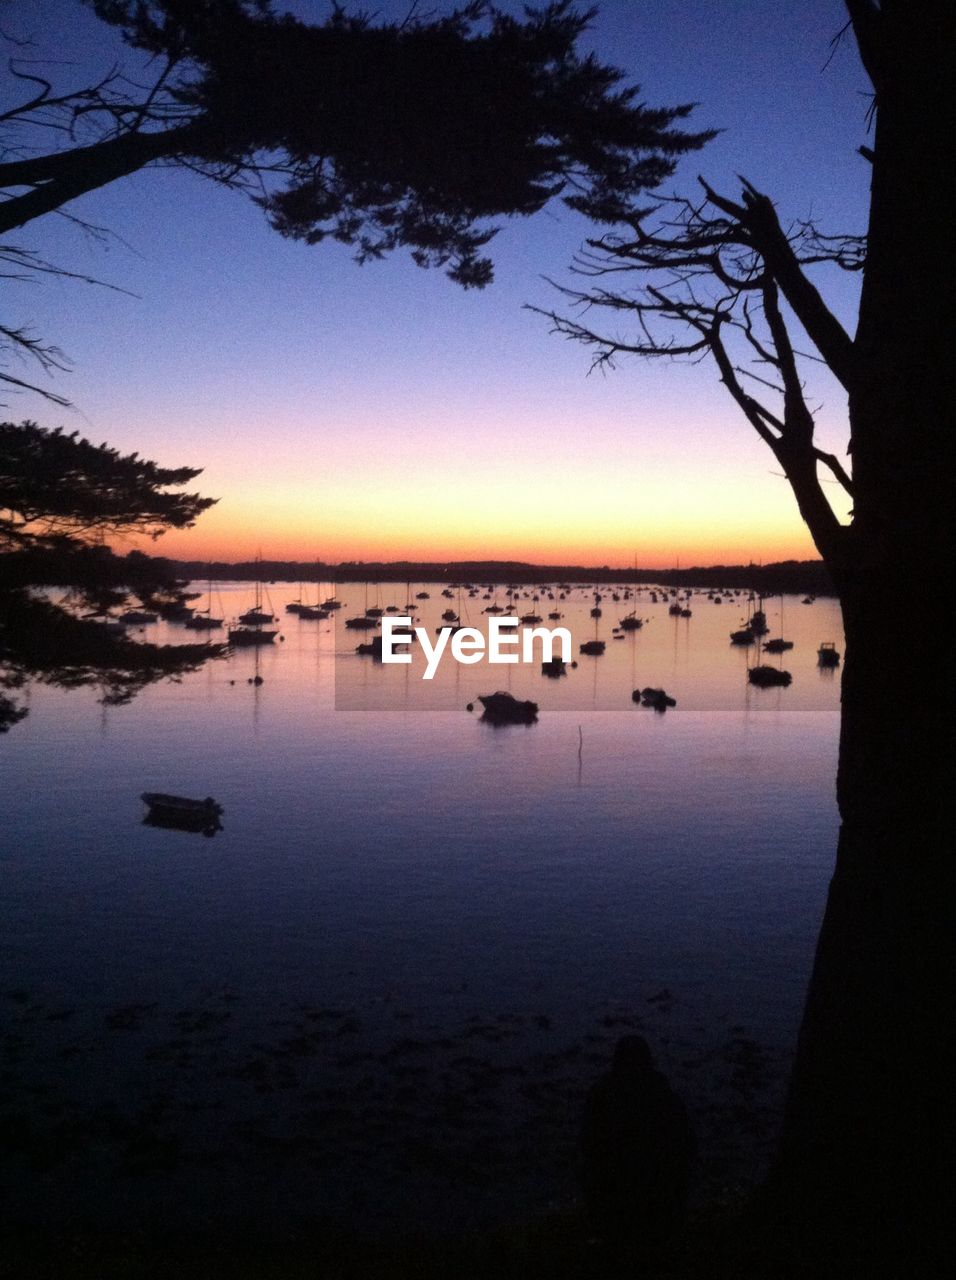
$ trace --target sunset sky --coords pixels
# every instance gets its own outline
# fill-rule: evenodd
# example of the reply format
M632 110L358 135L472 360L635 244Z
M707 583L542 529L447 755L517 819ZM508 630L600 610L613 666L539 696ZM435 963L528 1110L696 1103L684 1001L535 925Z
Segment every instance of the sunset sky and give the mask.
M656 567L812 556L814 552L777 465L721 389L711 367L624 361L613 373L589 375L590 353L549 333L547 323L521 305L555 306L558 298L542 276L567 280L567 265L590 227L561 206L504 228L493 245L497 281L483 292L463 292L438 272L423 272L402 255L359 269L341 246L310 247L280 240L249 201L184 172L154 169L75 202L75 212L115 233L105 246L89 240L64 217L33 223L14 239L68 267L116 283L134 296L60 280L7 288L7 323L30 325L72 357L74 371L51 384L76 406L60 410L31 395L8 397L4 416L64 427L169 464L203 466L199 488L221 500L191 531L165 536L154 549L181 558L398 559L501 558ZM784 220L812 217L827 230L864 230L869 173L855 149L866 139L864 80L851 42L843 42L825 67L845 15L837 0L797 0L786 7L755 0L605 0L589 41L601 58L624 67L652 106L699 101L692 125L725 130L705 151L686 160L665 190L692 190L697 172L732 195L738 171L774 197ZM110 34L73 0L7 0L3 29L35 36L33 57L75 60L74 83L115 56ZM844 455L844 399L832 380L812 384L822 444ZM855 276L823 281L831 305L852 325ZM286 6L301 16L323 17L327 6L302 0ZM407 11L388 0L373 7L387 18Z

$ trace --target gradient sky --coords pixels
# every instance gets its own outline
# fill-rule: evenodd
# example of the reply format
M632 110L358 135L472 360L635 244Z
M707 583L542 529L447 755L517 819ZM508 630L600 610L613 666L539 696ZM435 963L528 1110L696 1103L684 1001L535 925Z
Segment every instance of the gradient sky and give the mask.
M668 566L812 556L813 548L773 459L716 382L712 367L625 360L614 373L589 375L589 352L548 333L547 323L521 305L554 306L557 298L542 276L562 278L589 225L560 206L504 228L493 245L497 282L482 292L463 292L439 272L422 272L403 255L359 269L341 246L310 247L281 240L247 200L184 172L154 169L87 196L70 208L115 233L106 246L91 241L66 219L53 217L26 227L13 239L69 267L117 283L135 297L58 280L6 288L5 322L30 325L72 357L74 371L51 384L76 406L62 411L31 395L8 396L4 415L72 429L169 464L203 466L199 488L221 502L190 531L165 535L154 550L181 558L432 559L503 557L537 561ZM869 173L855 149L866 138L866 83L851 41L844 41L827 67L831 41L846 20L838 0L605 0L588 42L602 58L624 68L652 106L697 100L693 125L725 130L705 151L686 160L664 190L691 190L697 172L732 195L738 171L774 197L784 219L813 217L826 230L864 230ZM56 73L81 84L85 67L106 68L115 52L108 33L74 0L0 0L4 30L35 36L34 55L77 63ZM846 447L845 398L822 374L813 386L821 443L842 455ZM825 281L831 306L852 326L855 276ZM286 5L302 17L322 17L326 6L304 0ZM374 8L388 18L407 9L388 0Z

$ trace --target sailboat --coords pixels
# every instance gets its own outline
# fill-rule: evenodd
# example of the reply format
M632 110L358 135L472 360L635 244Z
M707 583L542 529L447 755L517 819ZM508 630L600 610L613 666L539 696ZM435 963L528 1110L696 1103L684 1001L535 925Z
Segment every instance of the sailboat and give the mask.
M263 624L274 621L274 614L263 612L262 585L258 573L258 560L255 588L254 608L239 616L238 625L228 629L228 639L230 644L236 646L254 646L274 642L277 633L276 629L264 629Z
M381 614L381 610L377 611L368 609L368 584L366 580L365 587L365 608L363 614L346 620L345 628L355 630L373 630L378 627Z
M262 585L259 573L259 563L257 559L257 575L255 585L255 596L253 608L241 615L238 620L240 624L255 626L273 622L275 618L272 612L267 613L263 611Z
M223 618L212 618L212 581L210 577L207 587L207 606L205 610L195 610L191 617L185 620L184 625L187 629L199 631L218 629L223 625Z

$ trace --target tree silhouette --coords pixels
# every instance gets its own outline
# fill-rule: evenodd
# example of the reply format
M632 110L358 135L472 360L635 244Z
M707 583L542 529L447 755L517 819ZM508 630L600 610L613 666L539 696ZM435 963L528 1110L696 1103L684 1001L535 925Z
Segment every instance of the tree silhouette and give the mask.
M123 455L106 444L94 445L74 433L46 429L29 420L20 424L0 423L0 550L50 544L138 533L156 538L168 528L190 528L200 514L216 501L193 493L174 492L201 474L197 468L165 469L135 453Z
M691 106L651 109L638 102L636 86L624 87L620 72L578 52L577 44L592 15L562 2L513 18L484 3L472 3L446 17L379 24L335 6L327 22L311 25L275 12L271 0L86 0L99 18L119 30L149 79L140 86L115 68L94 84L62 89L13 58L10 71L28 86L25 98L0 116L1 235L151 164L177 165L249 194L281 235L316 244L330 238L352 247L361 262L404 246L420 266L440 266L463 287L483 287L493 275L486 248L495 232L494 217L531 215L555 197L590 217L608 221L672 172L676 158L712 137L679 128ZM0 328L0 346L62 368L63 355L23 328ZM0 245L0 268L14 279L57 268L16 245Z
M803 1019L780 1150L767 1197L777 1221L793 1231L792 1257L806 1256L810 1275L914 1274L914 1265L939 1266L945 1214L939 1123L950 1095L944 1032L948 1020L952 926L951 861L944 842L942 740L947 730L945 701L934 686L946 630L941 597L950 485L942 464L952 407L949 292L944 278L951 244L950 209L938 168L950 140L945 68L952 45L953 9L935 0L847 0L848 22L874 90L875 133L858 164L873 177L867 235L825 235L807 222L784 227L770 198L745 181L733 200L702 183L698 200L677 199L630 215L628 231L591 240L575 267L585 287L564 289L577 314L548 313L558 332L592 347L600 364L624 355L712 360L728 392L780 464L840 594L846 635L837 795L842 822L837 859ZM817 446L803 379L809 358L823 361L847 394L852 469ZM863 274L857 331L850 334L827 306L812 276L821 263ZM850 522L838 520L821 485L821 467L853 497ZM626 337L607 332L603 314L634 323Z

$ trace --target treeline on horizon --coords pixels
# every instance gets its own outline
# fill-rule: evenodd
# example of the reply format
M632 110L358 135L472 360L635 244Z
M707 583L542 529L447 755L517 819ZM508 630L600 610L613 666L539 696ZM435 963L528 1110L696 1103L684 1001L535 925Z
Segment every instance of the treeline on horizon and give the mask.
M674 587L751 589L763 595L784 594L836 595L831 578L823 562L790 560L763 565L705 566L669 570L575 565L537 565L518 561L384 562L343 562L336 564L263 560L238 563L164 560L175 577L190 580L250 580L302 582L423 582L447 585L453 582L534 584L560 581L594 584L657 584Z

